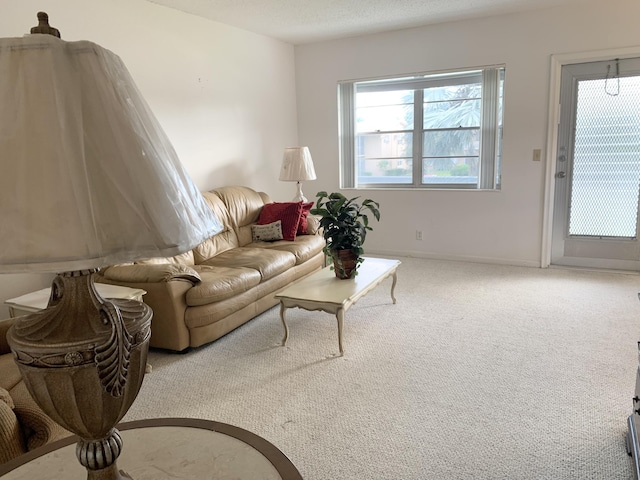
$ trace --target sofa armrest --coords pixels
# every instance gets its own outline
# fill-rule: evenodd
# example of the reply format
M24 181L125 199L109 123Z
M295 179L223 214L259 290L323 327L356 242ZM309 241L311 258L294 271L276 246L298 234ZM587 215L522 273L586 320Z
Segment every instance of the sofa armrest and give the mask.
M185 322L185 314L187 309L186 296L196 282L197 276L176 273L175 265L159 264L157 265L134 265L113 267L100 271L96 277L96 282L119 285L144 290L143 300L153 311L150 346L175 351L182 351L190 347L190 334ZM144 267L148 271L148 267L154 267L150 270L155 271L156 275L149 275L149 281L142 275L137 276L127 271L127 267L131 267L131 271L135 271L140 267ZM109 275L103 275L113 269L116 270ZM160 271L165 271L167 275L160 275ZM191 267L182 267L191 270L195 272ZM125 278L134 280L124 280Z
M13 388L10 392L14 405L14 412L21 426L27 450L31 450L48 444L54 441L70 436L71 433L55 422L38 406L28 390L24 382L20 382L17 386Z
M199 274L192 268L186 265L166 263L168 264L120 265L109 267L101 272L102 276L106 279L115 282L138 283L144 283L167 282L175 280L189 282L193 284L199 283L201 279Z
M307 234L312 235L322 235L322 230L320 225L320 221L321 217L319 216L309 214L307 217Z

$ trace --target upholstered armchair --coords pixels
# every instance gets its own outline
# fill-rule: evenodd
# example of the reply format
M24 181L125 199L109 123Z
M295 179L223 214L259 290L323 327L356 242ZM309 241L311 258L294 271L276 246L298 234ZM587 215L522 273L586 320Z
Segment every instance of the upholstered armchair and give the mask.
M55 423L38 407L30 395L15 363L6 339L6 334L14 320L2 320L0 324L0 465L22 454L51 442L71 435L72 434Z

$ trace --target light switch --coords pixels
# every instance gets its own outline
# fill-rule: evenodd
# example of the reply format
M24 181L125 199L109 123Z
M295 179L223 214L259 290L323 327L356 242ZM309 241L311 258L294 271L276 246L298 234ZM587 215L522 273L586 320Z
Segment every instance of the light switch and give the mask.
M540 160L541 162L541 149L534 149L533 152L533 161L539 162Z

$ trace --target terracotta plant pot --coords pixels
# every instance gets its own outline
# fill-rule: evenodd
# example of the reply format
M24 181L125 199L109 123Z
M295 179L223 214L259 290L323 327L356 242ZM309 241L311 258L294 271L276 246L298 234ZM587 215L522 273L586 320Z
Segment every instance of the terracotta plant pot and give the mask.
M356 254L354 254L352 250L347 249L343 250L339 250L332 252L333 263L336 277L340 279L349 279L354 276L358 262L357 263L358 258Z

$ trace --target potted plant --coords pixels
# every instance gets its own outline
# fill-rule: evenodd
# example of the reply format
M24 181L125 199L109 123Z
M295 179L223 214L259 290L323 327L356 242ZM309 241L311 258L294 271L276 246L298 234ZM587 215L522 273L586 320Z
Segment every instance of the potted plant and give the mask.
M361 204L357 202L359 197L348 199L342 194L336 192L328 194L324 190L316 194L317 200L315 208L311 209L310 213L321 217L319 223L323 230L323 236L326 242L324 252L333 262L333 268L338 278L345 279L354 277L357 273L358 266L363 261L362 256L364 251L362 246L365 242L367 231L372 230L367 213L372 214L376 220L380 220L379 203L369 199L364 200Z

